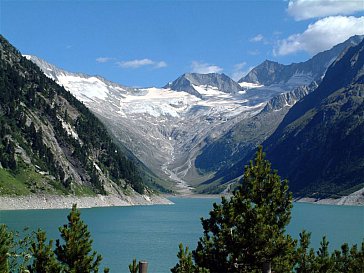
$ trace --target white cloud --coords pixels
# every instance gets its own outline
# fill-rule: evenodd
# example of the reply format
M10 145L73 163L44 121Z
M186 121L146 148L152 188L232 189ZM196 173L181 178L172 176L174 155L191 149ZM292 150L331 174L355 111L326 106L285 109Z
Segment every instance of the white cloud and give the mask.
M260 34L256 35L256 36L251 38L250 41L251 42L259 42L263 41L264 37L262 34Z
M252 42L259 42L263 41L264 37L262 34L259 34L255 36L248 41Z
M339 43L343 42L352 36L357 35L364 35L364 16L359 18L351 16L350 17L340 16L332 16L317 21L313 24L310 24L306 30L302 33L292 35L285 39L278 41L278 46L273 50L274 55L286 55L298 52L299 51L305 51L312 55L330 48Z
M205 74L212 73L219 73L223 71L224 70L220 67L215 65L211 65L207 63L197 62L199 61L193 61L191 64L191 66L192 72L197 73Z
M96 60L96 62L100 63L104 63L108 62L112 60L112 58L106 57L98 57Z
M302 20L319 17L324 17L334 15L347 15L352 14L356 12L364 10L364 5L363 0L290 0L288 4L287 10L289 15L293 16L297 21Z
M159 61L161 62L157 62L155 65L155 68L162 68L167 67L167 63L163 61Z
M119 66L123 68L138 68L143 66L155 64L154 63L152 60L148 59L137 59L135 60L134 60L118 62Z
M254 67L250 67L246 68L247 63L246 62L242 62L242 63L235 64L234 67L233 73L231 74L231 78L236 81L240 80L243 77L249 73L253 68Z
M167 66L167 63L163 61L161 61L157 62L150 59L144 58L146 59L138 59L126 61L117 62L118 65L123 68L130 68L134 69L139 68L145 66L152 66L155 68L162 68Z

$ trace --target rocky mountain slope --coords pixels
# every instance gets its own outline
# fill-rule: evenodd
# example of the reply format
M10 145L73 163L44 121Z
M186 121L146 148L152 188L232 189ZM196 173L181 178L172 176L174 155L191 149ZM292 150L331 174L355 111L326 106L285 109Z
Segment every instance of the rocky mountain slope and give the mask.
M68 91L46 76L41 71L35 64L22 56L4 37L0 36L0 194L21 194L38 193L61 194L67 193L92 195L97 193L104 194L120 194L137 192L142 193L145 189L142 179L136 166L113 141L102 123L79 101Z
M214 171L218 173L228 169L237 162L239 161L257 147L261 143L271 135L278 126L290 108L298 101L309 93L313 91L317 86L314 81L310 86L302 86L297 88L290 92L280 94L275 96L267 102L262 110L257 114L251 117L244 119L231 128L229 131L217 140L207 140L207 145L201 150L194 163L200 172L212 172ZM216 175L211 181L217 178Z
M320 85L289 109L282 119L274 133L263 142L267 157L271 161L274 168L278 169L281 176L289 179L291 189L297 197L311 197L315 199L328 198L338 198L344 202L350 199L362 200L364 169L364 149L363 145L364 135L364 94L364 40L358 45L348 48L334 61L327 71ZM231 184L236 181L243 172L242 166L248 162L255 151L246 152L239 161L226 170L218 172L214 181L211 181L217 189L221 183ZM353 197L343 197L349 195Z
M225 183L229 183L243 171L243 167L250 158L255 148L269 137L278 127L289 110L293 105L315 89L324 76L329 65L341 54L343 50L349 46L358 44L363 38L363 36L354 36L343 43L338 45L327 51L317 54L307 61L299 64L284 65L276 63L270 61L266 61L252 70L248 75L240 80L240 85L247 89L247 93L253 91L261 97L265 94L269 94L272 90L279 90L278 94L268 100L261 112L254 116L243 120L234 126L217 140L209 141L196 158L195 164L199 172L206 173L215 172L213 176L206 181L200 188L203 192L220 192L226 187ZM250 96L250 101L254 101L254 97Z
M325 77L319 87L292 108L285 117L276 131L264 144L267 150L267 156L272 162L274 167L279 169L281 174L290 180L290 187L297 195L306 196L312 196L318 198L331 196L336 197L342 196L364 187L364 61L364 41L358 45L350 48L337 59L327 71Z

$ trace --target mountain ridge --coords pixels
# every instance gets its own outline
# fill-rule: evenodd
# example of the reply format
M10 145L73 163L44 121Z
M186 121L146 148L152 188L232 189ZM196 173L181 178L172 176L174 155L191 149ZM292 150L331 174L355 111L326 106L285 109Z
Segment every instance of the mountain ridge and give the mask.
M344 42L337 45L330 49L317 54L305 62L295 63L288 65L284 65L277 62L267 60L253 69L245 76L241 78L238 82L248 82L267 85L276 84L281 82L288 83L293 80L294 76L303 77L303 80L310 81L305 83L308 84L313 81L320 81L323 74L329 66L344 49L352 45L358 44L364 37L363 35L355 35ZM322 63L326 63L323 66Z

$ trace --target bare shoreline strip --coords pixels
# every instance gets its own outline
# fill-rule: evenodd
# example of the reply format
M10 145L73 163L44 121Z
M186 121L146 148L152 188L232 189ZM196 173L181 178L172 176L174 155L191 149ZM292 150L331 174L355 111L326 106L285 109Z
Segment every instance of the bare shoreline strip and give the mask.
M364 189L362 189L347 196L345 196L336 199L332 198L319 199L306 197L294 199L294 202L301 203L307 203L323 205L354 206L364 206ZM224 197L229 198L232 194L185 194L183 195L164 195L164 197L169 198L208 198L212 199Z
M68 196L50 195L43 194L41 195L13 196L0 196L0 210L21 210L44 209L70 209L74 203L80 208L106 207L119 206L153 205L169 205L174 203L168 199L171 198L219 198L223 196L230 197L227 195L212 194L214 195L202 194L174 195L142 195L134 194L130 196L111 195L105 196L101 195L93 196L78 196L66 195ZM337 199L327 199L301 198L295 199L294 202L299 202L316 204L335 205L364 206L364 189L363 189L348 196Z
M364 204L364 188L363 188L359 190L350 194L351 195L341 197L341 198L336 199L330 198L325 199L305 198L301 198L294 201L298 202L302 202L318 204L335 205L342 205L359 206L363 206Z
M74 203L80 208L106 207L117 206L151 205L166 205L173 204L171 201L164 197L157 195L137 195L127 196L111 195L105 196L101 195L93 196L74 196L70 195L66 196L52 195L29 195L25 196L0 196L0 210L21 210L44 209L70 209Z

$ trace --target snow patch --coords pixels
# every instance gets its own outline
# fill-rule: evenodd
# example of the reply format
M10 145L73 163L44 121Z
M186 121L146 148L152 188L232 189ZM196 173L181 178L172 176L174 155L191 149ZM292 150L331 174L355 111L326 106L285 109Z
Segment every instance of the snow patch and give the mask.
M250 89L262 87L265 85L255 84L257 83L244 82L240 82L239 85L243 88Z
M107 98L109 93L109 89L108 89L106 84L102 81L96 77L83 78L78 76L66 75L63 74L57 77L57 82L62 85L68 90L72 90L73 95L74 95L83 102L92 100L96 98L103 100Z
M192 85L195 90L202 95L209 97L215 96L224 96L228 93L225 93L221 91L216 87L211 86L207 85L199 85L201 86Z
M199 99L185 92L176 92L169 89L149 88L145 89L140 89L144 95L134 94L124 94L120 100L120 106L119 113L124 116L126 116L129 114L147 114L154 117L166 116L175 117L175 118L180 117L180 114L188 109L190 105L199 100Z

